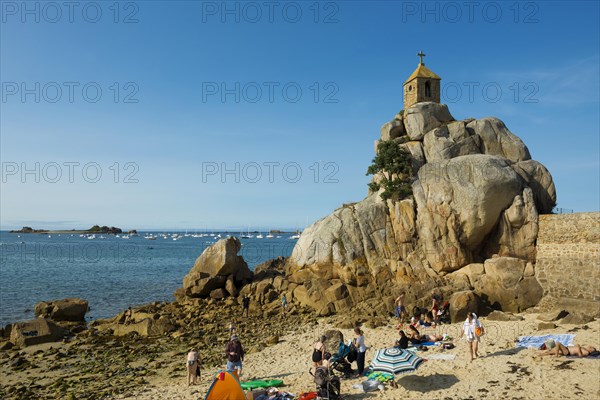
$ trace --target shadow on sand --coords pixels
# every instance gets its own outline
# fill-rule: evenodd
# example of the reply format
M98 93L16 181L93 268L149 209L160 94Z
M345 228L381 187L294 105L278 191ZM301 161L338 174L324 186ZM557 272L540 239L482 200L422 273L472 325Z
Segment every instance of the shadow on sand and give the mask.
M455 375L445 374L433 374L435 375L424 376L412 375L403 377L397 381L399 385L410 391L416 391L424 393L437 390L447 389L451 387L459 381Z
M494 352L494 353L487 354L484 358L496 356L513 355L514 355L525 349L524 347L513 347L515 348L511 348Z

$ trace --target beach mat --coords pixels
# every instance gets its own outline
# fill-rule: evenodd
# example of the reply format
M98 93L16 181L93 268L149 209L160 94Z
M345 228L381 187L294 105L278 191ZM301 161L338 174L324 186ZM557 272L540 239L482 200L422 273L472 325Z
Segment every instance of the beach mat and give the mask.
M516 347L522 347L539 349L543 345L545 341L550 340L554 340L555 342L559 342L565 346L569 346L573 345L575 334L546 334L548 335L534 336L520 336L518 342L516 343Z
M283 382L282 380L278 380L274 379L276 380L259 380L240 382L240 386L245 390L249 390L263 388L282 386Z

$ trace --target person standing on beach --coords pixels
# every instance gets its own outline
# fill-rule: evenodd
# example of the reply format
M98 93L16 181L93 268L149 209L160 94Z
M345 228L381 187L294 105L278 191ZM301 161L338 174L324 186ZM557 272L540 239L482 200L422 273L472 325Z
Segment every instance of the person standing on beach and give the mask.
M315 369L316 368L323 365L324 356L326 352L326 349L325 342L328 338L324 335L320 336L320 340L315 343L313 347L312 360L314 364Z
M229 327L229 334L232 336L236 328L236 322L235 318L231 320Z
M190 349L186 359L186 366L188 374L187 382L188 380L188 386L192 385L196 385L196 381L197 377L196 375L196 371L199 366L199 358L198 354L195 349Z
M244 350L240 341L237 335L233 334L231 338L226 347L225 352L227 359L227 364L226 369L229 371L234 371L234 369L237 369L238 378L242 376L242 364L244 357Z
M441 296L436 290L432 290L432 305L431 312L433 319L433 321L437 323L438 321L438 312L440 307L441 301Z
M404 304L405 292L402 292L396 299L395 301L396 305L395 311L395 315L399 322L401 323L403 317L408 316L406 309Z
M354 340L354 344L358 351L357 356L356 363L357 361L357 366L358 374L361 375L364 373L365 355L367 348L365 344L365 340L363 332L360 328L357 327L353 329L356 336Z
M475 313L469 312L465 321L463 325L463 330L461 336L465 335L466 339L469 344L469 348L470 352L471 362L478 357L478 344L480 340L478 335L476 333L477 328L481 329L481 325Z
M286 296L283 294L281 299L282 305L282 315L285 315L287 313L287 309L288 305Z
M242 301L243 310L242 313L243 316L245 312L246 319L247 317L248 319L249 307L250 303L250 299L248 295L245 295Z

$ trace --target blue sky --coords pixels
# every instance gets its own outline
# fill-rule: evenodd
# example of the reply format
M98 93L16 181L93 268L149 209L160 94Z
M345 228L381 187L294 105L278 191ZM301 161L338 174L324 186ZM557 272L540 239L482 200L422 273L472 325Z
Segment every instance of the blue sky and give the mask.
M365 176L381 126L402 109L402 84L418 64L417 51L426 52L425 64L442 77L442 98L456 119L497 116L528 145L533 158L545 164L552 174L558 191L558 206L579 211L599 210L600 99L599 2L325 2L248 2L152 1L120 2L117 7L111 2L81 2L71 11L59 2L2 2L0 70L2 84L0 156L2 160L1 229L28 226L54 228L86 227L95 223L142 229L237 229L300 228L324 216L343 203L361 200L366 194L369 177Z

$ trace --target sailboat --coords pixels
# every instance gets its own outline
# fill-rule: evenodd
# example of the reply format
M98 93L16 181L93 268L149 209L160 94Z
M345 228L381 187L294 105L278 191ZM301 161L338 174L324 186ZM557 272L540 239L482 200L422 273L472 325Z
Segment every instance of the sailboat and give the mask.
M242 234L241 233L240 238L245 239L249 239L253 237L251 236L249 230L249 226L247 229L247 234Z

